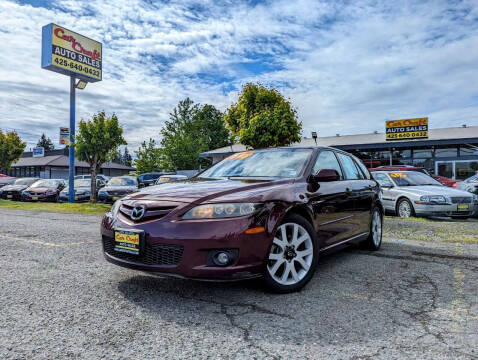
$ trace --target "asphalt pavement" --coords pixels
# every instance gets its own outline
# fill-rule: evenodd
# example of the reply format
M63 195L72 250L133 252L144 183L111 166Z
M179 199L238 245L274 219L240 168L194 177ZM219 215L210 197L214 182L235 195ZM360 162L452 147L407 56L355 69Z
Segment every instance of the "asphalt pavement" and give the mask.
M2 274L0 284L0 359L314 359L478 359L478 244L461 242L455 243L386 238L379 253L348 248L321 259L316 276L302 292L285 295L276 295L264 292L259 281L228 283L199 282L152 276L114 266L103 259L99 237L99 216L30 212L0 209L0 267Z

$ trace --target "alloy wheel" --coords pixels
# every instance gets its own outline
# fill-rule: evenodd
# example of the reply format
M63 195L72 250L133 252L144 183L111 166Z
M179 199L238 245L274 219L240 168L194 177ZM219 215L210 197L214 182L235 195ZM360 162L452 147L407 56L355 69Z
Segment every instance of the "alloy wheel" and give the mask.
M297 223L283 223L278 229L274 238L270 253L268 259L267 269L270 276L278 283L282 285L293 285L301 281L308 273L312 263L314 250L312 240L306 229Z
M375 210L374 213L372 221L372 237L374 244L377 248L380 244L382 237L382 223L380 214L378 210Z
M409 202L405 200L404 200L400 202L399 206L399 210L398 212L400 217L402 218L406 218L410 217L412 212Z

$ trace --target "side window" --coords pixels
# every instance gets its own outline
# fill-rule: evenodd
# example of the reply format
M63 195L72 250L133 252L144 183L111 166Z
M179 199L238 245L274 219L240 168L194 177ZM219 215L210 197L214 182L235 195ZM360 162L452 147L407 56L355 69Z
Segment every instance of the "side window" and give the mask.
M318 156L315 164L313 170L313 174L317 174L318 171L322 169L333 169L337 171L341 180L343 179L343 176L341 168L335 155L332 151L326 151L321 151Z
M373 177L382 187L389 187L393 186L392 182L391 181L388 177L388 176L382 173L375 173L374 172Z
M341 153L337 153L337 155L343 167L345 176L345 179L350 180L357 180L363 178L358 168L355 164L354 160L349 156Z
M371 179L371 177L370 173L366 167L360 159L354 157L354 159L359 168L362 172L366 179Z

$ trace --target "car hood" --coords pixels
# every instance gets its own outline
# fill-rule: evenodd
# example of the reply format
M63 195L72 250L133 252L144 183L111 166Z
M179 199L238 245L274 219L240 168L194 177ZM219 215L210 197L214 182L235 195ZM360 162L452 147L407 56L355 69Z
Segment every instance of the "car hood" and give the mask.
M28 187L27 185L7 185L3 187L2 186L2 191L22 191Z
M112 191L127 192L136 191L138 188L134 186L106 186L100 189L102 190L99 191L105 191L109 192Z
M414 194L419 196L428 195L440 195L452 197L468 197L472 195L468 192L459 190L443 186L436 186L433 185L429 186L406 186L398 187L398 189L404 193Z
M30 188L30 187L26 189L26 191L39 194L45 193L51 191L55 191L58 189L51 187L44 187Z
M233 201L236 196L246 201L252 196L256 197L260 194L264 194L265 190L269 190L282 184L293 182L293 179L282 180L274 179L255 178L216 179L195 178L186 180L171 182L148 187L134 194L129 195L126 199L135 200L165 200L183 202L200 202L213 199L229 200Z
M76 187L74 188L75 192L80 191L89 191L91 190L90 186L84 186L80 187ZM69 191L69 187L67 187L61 191L63 192L61 193L68 193Z

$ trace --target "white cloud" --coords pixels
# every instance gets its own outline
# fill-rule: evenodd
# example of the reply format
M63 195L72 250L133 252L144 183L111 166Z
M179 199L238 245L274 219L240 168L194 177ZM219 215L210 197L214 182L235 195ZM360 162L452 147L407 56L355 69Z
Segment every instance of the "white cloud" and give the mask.
M313 129L324 135L341 134L383 130L383 119L430 116L431 126L438 127L478 123L478 66L478 7L475 1L450 2L440 1L404 3L357 1L346 4L333 1L273 1L252 5L240 2L170 1L166 3L144 2L137 0L78 1L68 0L56 1L50 9L3 0L0 8L0 128L17 129L31 146L43 131L57 141L58 127L68 125L68 77L40 69L41 26L53 21L104 43L103 80L77 92L77 118L87 118L97 111L116 112L125 128L126 139L135 149L141 141L150 137L158 139L160 128L177 102L187 96L198 102L207 102L225 110L234 99L241 85L247 81L259 81L276 86L296 105L307 136Z

